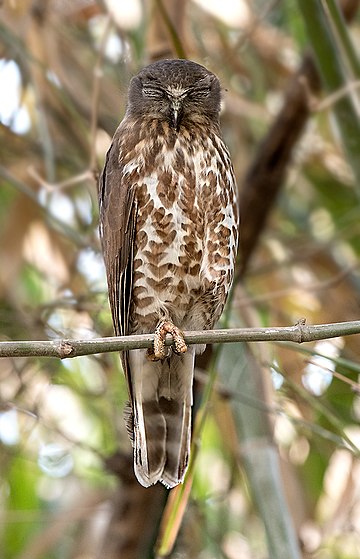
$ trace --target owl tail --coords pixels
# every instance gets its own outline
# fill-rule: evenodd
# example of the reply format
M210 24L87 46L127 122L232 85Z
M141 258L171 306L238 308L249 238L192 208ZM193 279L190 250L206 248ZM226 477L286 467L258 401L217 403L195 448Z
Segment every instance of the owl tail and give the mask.
M133 401L132 412L133 416L132 420L134 455L134 468L137 479L143 486L147 487L160 481L170 489L183 481L190 453L192 390L194 363L194 351L191 346L186 354L178 355L173 354L168 358L162 361L152 362L147 359L145 350L134 350L129 352L129 376Z

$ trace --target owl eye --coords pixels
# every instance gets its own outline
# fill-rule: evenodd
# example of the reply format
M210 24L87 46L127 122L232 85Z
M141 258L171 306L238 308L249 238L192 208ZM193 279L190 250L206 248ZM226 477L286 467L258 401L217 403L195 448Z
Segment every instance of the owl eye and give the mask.
M203 99L209 96L211 91L210 87L205 87L200 88L195 88L190 91L189 90L188 97L191 99Z
M156 99L159 99L163 97L163 92L160 90L156 88L148 87L144 87L143 90L142 90L145 97Z

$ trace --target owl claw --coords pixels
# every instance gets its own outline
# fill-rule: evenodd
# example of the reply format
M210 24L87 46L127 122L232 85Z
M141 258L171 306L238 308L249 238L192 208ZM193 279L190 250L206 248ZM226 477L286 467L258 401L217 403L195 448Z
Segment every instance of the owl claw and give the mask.
M149 349L147 353L148 360L155 361L165 359L168 355L168 350L165 344L166 336L169 332L173 339L173 344L172 348L175 354L181 354L186 352L187 348L182 331L169 320L164 320L158 324L155 330L155 335L153 344L153 348Z

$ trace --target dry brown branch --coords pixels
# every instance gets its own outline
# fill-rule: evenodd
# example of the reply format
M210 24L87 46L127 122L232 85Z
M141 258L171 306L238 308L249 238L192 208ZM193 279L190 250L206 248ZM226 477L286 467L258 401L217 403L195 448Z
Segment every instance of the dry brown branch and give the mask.
M149 0L148 5L150 13L147 41L149 60L153 61L165 58L174 58L172 57L186 58L184 44L185 17L186 1L179 2L176 0L168 0L164 2L161 0Z
M240 203L242 219L241 252L241 261L240 274L243 276L265 225L267 218L273 207L286 176L287 171L292 160L293 151L302 134L306 124L311 114L313 102L309 104L309 97L313 98L320 92L321 86L319 74L311 54L306 53L299 68L292 79L284 96L283 106L274 122L259 147L254 159L245 176ZM345 18L349 23L355 15L359 4L359 0L344 0L341 4Z
M268 216L275 203L277 196L284 181L289 164L291 162L293 150L301 135L311 113L308 103L308 96L302 84L305 79L309 90L316 93L320 88L320 83L316 67L310 55L306 55L299 69L293 78L285 95L283 106L275 121L261 144L245 178L240 202L242 218L241 253L241 275L245 273L247 265L265 225Z

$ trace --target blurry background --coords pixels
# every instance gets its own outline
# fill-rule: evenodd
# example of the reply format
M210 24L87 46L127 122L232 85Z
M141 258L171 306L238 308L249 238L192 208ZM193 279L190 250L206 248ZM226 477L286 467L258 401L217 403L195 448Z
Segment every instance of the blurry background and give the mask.
M359 318L360 184L350 158L342 155L344 132L332 112L335 101L322 87L315 63L307 52L308 42L303 16L295 0L201 0L185 1L5 0L0 7L0 330L1 340L88 338L112 335L102 258L99 250L96 176L124 109L129 78L148 62L163 57L189 57L218 74L223 86L222 129L234 163L242 205L242 252L233 296L221 327L291 325L304 316L309 323L340 322ZM352 336L299 346L284 344L231 345L208 352L198 364L196 390L198 405L206 420L195 425L201 441L193 471L193 485L172 557L211 559L260 559L267 558L280 518L293 522L303 558L348 559L360 556L359 384L360 360L359 338ZM4 559L75 559L151 557L168 491L159 486L144 491L133 478L131 450L121 414L127 395L118 355L108 354L73 359L17 358L0 360L0 556ZM360 77L355 61L347 64L346 39L355 53L360 43L357 0L342 3L351 28L337 28L339 58L345 88ZM334 64L334 52L325 52L321 62L325 69ZM288 504L275 502L280 479ZM208 389L208 370L218 375L212 390ZM356 113L359 101L354 87L350 93ZM176 531L171 519L164 519L161 526ZM254 479L256 462L264 475ZM358 150L360 136L351 138Z

